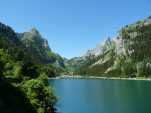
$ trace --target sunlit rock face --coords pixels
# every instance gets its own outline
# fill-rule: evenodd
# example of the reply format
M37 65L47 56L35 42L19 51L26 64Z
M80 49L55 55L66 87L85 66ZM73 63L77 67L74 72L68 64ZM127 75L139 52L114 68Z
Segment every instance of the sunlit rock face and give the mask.
M144 21L144 25L146 26L151 24L151 17L150 17L145 20Z
M26 47L32 47L30 46L34 47L33 46L38 50L39 49L45 49L50 50L50 48L49 48L47 40L43 38L39 32L36 28L33 28L28 32L21 33L20 37L22 42L24 43Z
M116 51L117 55L124 54L125 52L124 46L124 42L122 38L123 37L118 36L118 37L114 39L114 40L116 47Z
M91 49L87 51L87 53L83 56L92 56L90 55L98 56L103 53L103 48L102 44L100 44L96 46L96 48Z

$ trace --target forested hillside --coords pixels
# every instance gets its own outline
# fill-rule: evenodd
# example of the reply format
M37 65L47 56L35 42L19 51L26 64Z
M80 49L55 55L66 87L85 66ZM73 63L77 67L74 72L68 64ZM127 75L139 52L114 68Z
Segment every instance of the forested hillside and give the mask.
M74 74L79 74L88 75L86 74L101 76L106 76L127 77L151 77L151 51L150 47L151 43L151 19L149 16L147 19L140 21L130 25L127 25L120 30L119 30L118 34L116 38L107 38L109 39L105 41L105 43L93 49L88 51L82 58L83 60L72 59L72 61L67 64L73 66L74 71ZM75 70L74 66L77 66ZM78 58L81 59L81 58L82 57ZM75 62L78 61L80 62Z
M29 32L21 33L17 33L10 27L1 23L0 24L0 86L1 90L0 97L0 112L3 113L46 113L48 108L52 110L53 110L53 106L56 102L56 98L53 92L52 88L49 87L48 81L48 77L54 77L64 69L64 62L62 57L55 53L51 51L46 40L44 39L36 29L33 29Z

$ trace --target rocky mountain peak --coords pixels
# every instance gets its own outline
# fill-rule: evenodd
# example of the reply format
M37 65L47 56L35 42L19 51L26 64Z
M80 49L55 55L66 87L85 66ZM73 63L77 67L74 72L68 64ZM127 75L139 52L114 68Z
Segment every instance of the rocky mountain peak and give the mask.
M29 32L33 34L38 35L40 34L38 30L34 27L29 31Z

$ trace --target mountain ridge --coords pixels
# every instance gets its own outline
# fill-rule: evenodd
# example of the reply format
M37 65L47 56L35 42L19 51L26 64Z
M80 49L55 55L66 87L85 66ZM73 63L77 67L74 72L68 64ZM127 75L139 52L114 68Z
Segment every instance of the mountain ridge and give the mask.
M81 57L71 58L73 59L69 60L69 64L67 65L71 66L74 74L80 74L85 75L90 74L88 75L107 76L119 76L124 77L149 76L150 68L150 60L149 60L151 56L149 48L150 48L151 32L151 17L148 17L148 18L126 26L120 29L119 33L117 34L116 38L110 39L109 37L105 42L105 43L100 46L98 46L95 48L88 50L86 54ZM139 68L143 69L140 73ZM83 60L80 59L82 58Z

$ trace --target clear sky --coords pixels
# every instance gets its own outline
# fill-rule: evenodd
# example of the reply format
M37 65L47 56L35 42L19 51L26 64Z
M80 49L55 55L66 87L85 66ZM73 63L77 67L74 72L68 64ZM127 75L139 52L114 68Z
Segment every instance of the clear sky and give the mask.
M36 27L41 33L49 42L49 44L52 50L60 54L65 57L69 58L82 55L89 49L94 47L98 44L102 42L109 36L114 37L119 29L123 26L134 22L140 19L143 19L151 15L151 0L0 0L0 21L13 27L15 31L20 32L29 31L32 27Z

